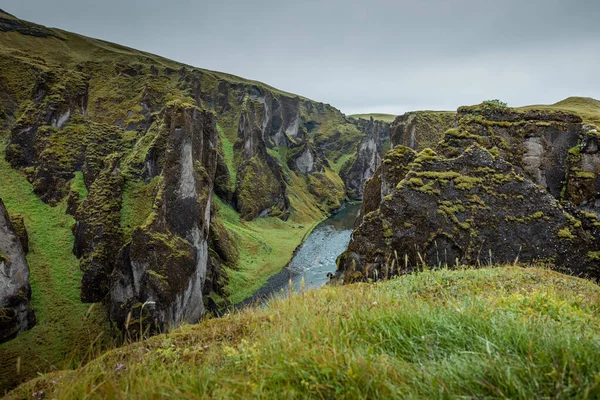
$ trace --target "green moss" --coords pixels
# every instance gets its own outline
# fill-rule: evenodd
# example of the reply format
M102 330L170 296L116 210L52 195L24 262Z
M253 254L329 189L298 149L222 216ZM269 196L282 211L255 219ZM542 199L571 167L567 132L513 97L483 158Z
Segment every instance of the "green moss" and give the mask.
M579 171L575 173L575 177L583 179L595 179L595 173L591 172L590 172Z
M120 225L124 235L125 241L130 241L132 232L136 227L144 225L149 216L152 211L154 203L157 193L158 187L162 181L162 176L157 176L148 183L142 181L132 180L127 180L124 185L120 217Z
M75 192L79 194L79 201L84 201L88 195L88 191L84 181L83 173L81 171L77 171L74 173L74 177L71 183L70 189Z
M587 258L591 261L600 261L600 251L596 251L598 252L588 252L587 254Z
M420 187L424 185L423 181L421 178L413 177L409 179L408 182L412 187Z
M0 251L0 263L8 263L9 261L8 257L5 254Z
M570 229L567 227L564 228L558 231L558 237L561 238L571 240L575 239L575 237L572 233Z

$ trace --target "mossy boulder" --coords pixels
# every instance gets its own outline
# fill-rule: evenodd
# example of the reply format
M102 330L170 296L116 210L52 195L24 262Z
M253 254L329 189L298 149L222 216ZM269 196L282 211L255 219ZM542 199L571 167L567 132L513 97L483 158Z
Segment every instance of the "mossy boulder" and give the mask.
M490 104L458 109L458 128L449 129L435 151L426 149L417 154L407 147L399 146L389 152L375 176L367 183L362 212L347 251L339 258L339 272L345 281L376 279L409 272L426 267L515 263L548 263L561 271L576 275L600 278L600 265L595 257L587 256L597 252L600 244L596 214L579 209L576 202L561 203L559 176L567 174L568 158L580 154L570 149L584 136L580 118L568 114L531 111L521 112ZM589 173L579 173L579 179L594 180ZM534 153L532 142L539 144Z
M29 281L29 269L21 241L12 223L8 213L0 198L0 343L10 340L26 330L31 329L36 323L35 314L30 304L31 296L31 289Z

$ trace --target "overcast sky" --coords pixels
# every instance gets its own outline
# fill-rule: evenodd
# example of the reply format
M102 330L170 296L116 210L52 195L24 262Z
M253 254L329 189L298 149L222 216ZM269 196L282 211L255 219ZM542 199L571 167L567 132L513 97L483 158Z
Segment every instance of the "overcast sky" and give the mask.
M513 106L555 102L572 95L600 98L600 0L250 0L218 0L204 1L182 0L0 0L0 7L20 18L141 49L199 67L227 72L267 83L280 89L334 105L345 113L382 112L397 114L416 109L455 109L462 104L474 104L486 99L499 98Z

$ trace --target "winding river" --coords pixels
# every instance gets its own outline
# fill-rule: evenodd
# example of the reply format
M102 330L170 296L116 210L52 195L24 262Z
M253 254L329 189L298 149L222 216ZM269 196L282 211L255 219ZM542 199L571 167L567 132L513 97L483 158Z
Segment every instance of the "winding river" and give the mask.
M289 264L279 273L271 277L264 286L257 291L253 296L242 303L246 304L253 303L280 293L288 293L291 279L294 291L305 290L322 286L328 281L328 273L336 273L336 259L346 249L349 242L356 218L360 210L360 204L356 205L348 205L342 210L320 223L310 234L297 250Z

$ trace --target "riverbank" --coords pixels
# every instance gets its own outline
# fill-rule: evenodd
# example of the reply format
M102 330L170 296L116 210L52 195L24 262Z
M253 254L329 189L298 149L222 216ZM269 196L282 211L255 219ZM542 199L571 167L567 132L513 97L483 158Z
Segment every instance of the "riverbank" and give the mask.
M319 287L328 281L327 273L334 273L337 267L335 263L336 258L345 250L350 239L352 229L361 205L359 202L354 204L348 204L340 210L318 224L306 235L302 242L295 250L291 259L280 272L270 277L264 285L251 296L238 304L241 306L259 303L270 297L289 291L290 280L295 291L300 290L302 284L304 289Z

